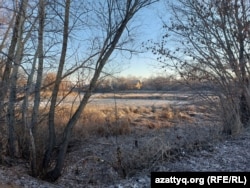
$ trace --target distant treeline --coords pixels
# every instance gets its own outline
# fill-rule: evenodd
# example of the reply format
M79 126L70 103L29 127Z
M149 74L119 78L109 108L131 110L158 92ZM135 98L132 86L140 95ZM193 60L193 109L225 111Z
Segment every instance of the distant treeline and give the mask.
M129 77L107 78L99 80L97 85L94 91L97 92L101 92L124 91L138 90L159 91L184 91L192 89L193 90L213 90L214 86L211 82L200 82L196 80L188 80L188 82L183 79L178 79L171 76L166 77L162 76L145 78ZM89 84L76 84L69 80L64 79L60 85L60 91L68 91L73 89L74 91L83 92L88 88ZM46 90L52 90L54 86L55 74L51 73L46 75L43 81L43 85L46 86Z
M170 91L183 90L181 91L193 89L194 90L212 90L212 88L211 83L204 83L193 81L186 83L186 81L181 79L176 79L172 77L164 77L160 76L158 77L152 77L143 79L135 78L132 79L128 77L122 77L115 79L105 79L100 81L95 90L95 91L100 92L120 91L133 90L144 90L163 91Z

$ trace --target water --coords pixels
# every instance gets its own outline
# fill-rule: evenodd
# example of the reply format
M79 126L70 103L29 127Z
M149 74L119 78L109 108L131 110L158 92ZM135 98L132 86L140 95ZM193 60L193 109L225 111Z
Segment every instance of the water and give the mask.
M90 102L90 104L97 106L114 106L116 102L117 106L147 106L145 107L152 106L163 106L171 104L172 105L180 105L186 103L187 103L187 101L173 100L152 99L116 99L114 99L92 99Z
M126 96L121 96L125 98L123 98L119 97L115 99L114 97L105 95L107 96L103 98L102 99L102 95L94 95L90 98L88 106L89 105L91 105L103 107L107 106L115 106L115 103L118 107L131 106L139 106L146 107L155 106L155 107L171 105L180 105L187 104L190 102L185 95L175 96L160 95L160 97L157 95L152 94L144 96L140 94L139 97L133 94L133 96L132 97ZM83 95L80 95L82 96L76 98L72 96L69 96L60 103L60 105L71 105L73 104L78 105L83 97ZM43 106L44 105L49 101L42 101Z

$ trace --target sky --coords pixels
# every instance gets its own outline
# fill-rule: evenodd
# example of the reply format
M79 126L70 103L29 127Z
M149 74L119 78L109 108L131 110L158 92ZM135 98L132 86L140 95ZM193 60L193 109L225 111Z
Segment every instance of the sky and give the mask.
M137 13L139 14L135 17L135 24L139 24L138 31L137 38L136 44L137 42L139 49L140 47L142 42L146 42L148 40L159 41L161 38L163 30L162 29L162 21L160 17L163 12L165 12L165 9L162 1L159 2L154 4L149 7L151 8L146 8ZM137 55L133 55L131 59L127 60L124 60L123 66L122 67L123 71L119 74L122 76L128 77L130 76L134 76L138 77L145 78L153 76L156 76L163 73L157 66L156 56L155 56L149 51L150 52L141 53ZM141 49L144 50L146 49Z
M135 16L132 20L132 27L134 26L136 28L135 35L136 36L135 45L140 52L141 50L146 51L141 47L142 42L147 42L148 40L159 41L162 35L162 22L159 16L165 13L163 17L167 16L164 5L163 5L165 1L163 0L144 8L137 12ZM127 77L132 76L143 78L159 75L161 71L157 66L156 56L154 56L151 51L134 55L130 58L123 58L117 57L115 60L117 65L119 63L121 64L120 73L116 76L123 76ZM85 43L83 41L78 43ZM48 70L52 69L50 66ZM78 46L74 47L78 49ZM79 44L76 42L77 46ZM71 50L74 51L75 49Z

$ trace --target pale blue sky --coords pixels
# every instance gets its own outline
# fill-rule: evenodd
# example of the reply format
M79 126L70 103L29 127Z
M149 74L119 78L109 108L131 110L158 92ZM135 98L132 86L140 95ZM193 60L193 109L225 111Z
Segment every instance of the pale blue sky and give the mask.
M128 76L133 76L143 78L160 75L162 71L157 68L157 64L156 57L150 51L146 52L146 48L142 48L142 43L151 40L155 42L161 40L163 32L162 27L162 21L160 16L164 15L164 20L168 15L165 10L165 0L161 0L161 1L144 8L137 12L135 16L128 25L129 33L133 36L134 40L131 47L137 51L145 51L145 53L134 54L130 59L130 54L126 54L126 52L115 52L112 56L109 63L104 67L104 72L113 74L116 73L114 76L118 77L121 76L127 77ZM83 44L88 44L85 46L91 46L95 42L91 39L95 39L95 32L100 32L101 34L101 29L97 26L85 31L84 28L74 33L76 40L72 40L70 48L72 54L74 51L78 51L81 53L77 53L79 59L85 59L86 53L84 52L88 51ZM72 56L74 61L76 57ZM125 53L125 55L121 55L121 53ZM98 44L98 39L95 43ZM130 43L126 48L127 47L129 48ZM71 66L71 64L68 65Z
M135 24L138 24L137 39L136 43L137 43L139 48L141 48L140 44L147 41L148 40L159 41L161 38L163 30L162 29L162 21L160 17L165 12L164 1L159 1L161 2L156 3L149 8L146 8L140 12L138 12L138 14L135 18ZM123 67L122 65L123 71L119 74L123 76L128 76L130 75L140 77L146 77L155 76L159 75L161 71L160 70L156 68L157 64L156 57L151 52L148 52L136 55L135 55L129 60L124 60L124 62ZM164 16L168 16L166 13Z

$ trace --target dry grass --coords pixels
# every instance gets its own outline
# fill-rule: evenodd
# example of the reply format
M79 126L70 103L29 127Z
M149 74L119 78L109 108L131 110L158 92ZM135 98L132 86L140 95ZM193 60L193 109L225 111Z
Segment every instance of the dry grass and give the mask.
M113 151L110 162L112 160L111 166L115 169L119 176L124 178L132 176L146 169L153 171L158 164L162 162L169 162L174 161L186 153L192 153L193 151L200 150L209 149L211 146L217 139L215 135L218 133L218 128L214 127L210 127L206 125L200 125L200 122L194 122L194 125L183 122L182 124L176 125L169 127L165 128L162 126L160 130L155 126L153 130L145 132L142 137L135 137L133 140L133 136L127 140L126 145L128 146L116 145L116 151ZM203 126L207 126L205 130ZM214 137L210 136L213 135Z
M89 138L95 135L103 137L109 137L123 135L130 135L137 127L149 130L160 130L167 127L170 128L173 124L170 122L185 122L190 123L194 122L193 118L188 114L196 109L193 107L188 107L181 109L172 106L156 107L153 106L149 107L138 107L134 106L118 108L117 109L110 107L98 108L95 106L89 106L84 112L84 113L80 120L74 129L74 136L77 138ZM154 164L160 160L171 160L179 154L178 146L167 142L162 137L154 136L154 137L145 141L143 145L137 148L121 148L117 146L116 150L111 157L112 157L110 164L115 171L122 177L132 176L139 171L146 168L151 168ZM203 141L206 137L202 137L190 142L183 138L179 144L182 148L184 144L187 150L193 150L204 145ZM185 135L185 131L180 132L173 129L174 134L177 138L171 138L171 140L187 137L191 137L193 135Z
M152 106L146 107L147 106L140 107L134 106L114 108L115 107L101 107L92 105L88 105L84 111L78 122L74 128L74 138L87 138L92 135L106 136L121 135L128 134L132 131L134 126L138 127L139 126L151 129L166 127L171 125L171 122L181 121L185 121L192 122L192 117L188 115L187 110L193 110L191 109L180 110L171 106L157 107ZM64 106L62 107L58 107L56 114L55 123L58 131L61 132L62 130L62 126L65 125L77 107L73 106Z
M154 106L136 106L110 107L112 106L105 107L101 107L88 104L73 130L72 140L79 140L86 139L94 135L104 137L124 135L129 135L135 128L148 129L158 129L171 126L173 121L192 121L192 118L186 112L187 110L180 111L180 110L171 106L156 107ZM56 133L59 139L63 131L65 126L77 108L77 106L64 104L56 107L55 122ZM37 148L40 148L41 153L45 150L45 146L48 135L48 131L46 114L48 113L48 108L41 107L40 112L40 118L45 117L43 121L37 124L36 139ZM29 158L29 135L27 130L21 125L16 127L16 133L18 140L20 157ZM6 153L7 137L6 133L1 137L0 143L1 155L5 155ZM3 129L0 134L4 133Z
M203 115L207 112L206 108L198 107L194 105L182 106L173 106L169 105L163 106L105 106L99 106L89 103L74 128L68 152L68 168L73 165L72 155L80 161L74 168L76 169L71 172L80 182L84 182L87 176L86 185L96 177L99 181L98 172L103 178L103 174L108 174L106 181L108 182L115 179L129 177L145 169L153 169L161 161L171 161L177 159L178 155L182 155L182 151L189 152L207 147L207 142L217 139L217 132L212 132L207 125L203 120ZM65 126L77 107L73 105L67 105L66 104L57 106L56 113L55 122L57 138L60 138ZM48 133L47 123L47 119L37 126L37 140L38 156L42 157L44 152ZM29 157L29 144L25 142L23 130L18 130L19 137L23 139L21 143L22 147L21 150L23 156ZM41 109L41 114L46 114L49 109ZM94 139L94 145L88 144ZM39 157L37 161L43 161ZM117 139L119 143L113 141ZM108 168L110 172L106 172Z
M158 162L167 159L171 158L171 151L170 153L171 147L166 143L165 143L163 139L158 137L154 137L146 141L142 146L135 149L125 149L117 148L117 152L114 156L115 158L111 161L114 161L113 166L120 175L122 177L130 177L134 175L139 171L141 171L144 169L151 169L154 165L156 161Z
M79 93L77 92L71 91L67 91L59 90L58 95L59 96L61 97L72 96L74 97L79 95ZM41 91L41 97L47 99L51 97L52 93L53 92L48 90L45 90Z
M132 132L132 134L115 138L111 136L111 138L95 137L85 141L82 148L74 152L70 153L69 161L72 163L72 157L74 156L77 164L72 165L69 164L69 168L64 176L65 177L71 176L66 180L70 181L71 177L77 179L77 182L82 182L86 187L91 184L98 185L105 183L111 184L117 180L123 178L128 178L132 176L157 170L160 164L167 162L170 163L189 152L193 152L196 150L202 150L211 147L207 143L212 144L211 137L208 137L209 133L208 129L203 129L204 125L198 126L199 122L195 122L195 125L189 125L183 122L183 125L176 125L171 127L144 131L138 134ZM100 178L104 181L99 182ZM116 143L112 141L117 140Z

